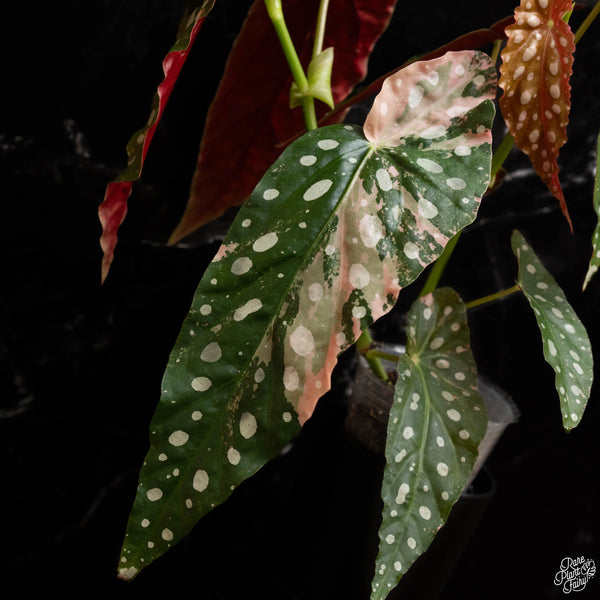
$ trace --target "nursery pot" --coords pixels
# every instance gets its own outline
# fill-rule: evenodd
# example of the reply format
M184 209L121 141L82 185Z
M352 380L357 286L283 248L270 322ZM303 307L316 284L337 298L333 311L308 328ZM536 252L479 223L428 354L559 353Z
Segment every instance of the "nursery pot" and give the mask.
M345 427L350 436L364 448L378 455L384 455L388 418L394 395L393 387L384 382L373 373L364 357L360 354L351 393ZM467 486L472 482L507 426L517 421L519 414L517 407L506 393L482 376L478 376L478 389L487 407L488 423L486 433L479 447L479 454ZM381 344L381 349L387 353L400 355L405 352L403 345ZM390 361L381 360L386 371L395 369L395 364Z

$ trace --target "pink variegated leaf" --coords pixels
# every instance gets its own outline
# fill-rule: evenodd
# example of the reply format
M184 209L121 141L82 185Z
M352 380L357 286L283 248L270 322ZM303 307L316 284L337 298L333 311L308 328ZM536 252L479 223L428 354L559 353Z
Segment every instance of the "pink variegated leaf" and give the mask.
M103 252L102 271L102 282L106 278L112 262L117 241L117 232L127 213L127 201L131 193L133 184L140 176L149 146L174 86L204 19L214 4L214 0L197 0L191 3L181 22L175 43L169 51L163 62L164 79L158 88L152 104L151 112L146 125L132 135L127 145L128 164L116 179L107 186L104 199L98 211L103 230L100 241Z
M420 57L419 60L430 60L442 56L448 52L454 51L475 50L494 43L505 38L504 29L514 21L513 16L502 19L488 28L476 30L462 35L455 39ZM379 93L383 84L386 79L415 60L414 59L375 80L362 90L338 105L334 110L327 114L319 121L319 125L326 125L339 122L339 114L345 115L349 108L358 103Z
M228 59L224 74L208 114L186 209L170 240L173 244L230 208L244 202L267 169L281 153L289 141L305 131L302 110L289 110L292 79L275 31L266 11L264 0L255 0ZM343 100L366 75L368 59L375 43L387 26L397 0L330 0L323 48L335 48L331 84L332 99L336 104ZM310 63L314 33L320 0L288 0L282 4L286 21L296 48L305 67ZM327 112L329 106L317 101L316 109L319 119ZM347 111L338 113L333 123L341 123ZM267 61L257 60L257 56L269 57Z
M491 125L494 117L495 71L489 57L481 53L458 52L430 61L414 63L387 80L363 127L334 125L312 131L292 143L269 169L237 215L217 255L203 275L165 371L160 402L151 425L151 448L144 465L122 555L122 576L131 577L189 532L197 520L227 498L233 488L272 458L311 415L319 398L329 389L332 372L340 352L349 347L367 327L393 307L401 288L411 283L442 252L449 239L474 220L480 200L489 182L491 155Z
M562 18L572 7L572 0L522 0L521 4L515 11L515 23L505 30L509 40L502 54L503 61L499 83L504 91L500 103L503 116L516 145L529 156L536 171L552 193L559 201L561 209L571 228L571 222L559 179L558 154L567 139L566 126L568 122L570 109L570 79L573 64L574 36L568 24Z

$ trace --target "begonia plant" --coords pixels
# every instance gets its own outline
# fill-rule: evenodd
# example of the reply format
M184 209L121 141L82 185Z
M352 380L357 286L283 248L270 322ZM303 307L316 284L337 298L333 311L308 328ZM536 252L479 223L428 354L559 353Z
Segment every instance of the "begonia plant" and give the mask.
M574 35L569 25L572 3L568 0L524 0L506 20L463 36L404 65L359 91L371 52L397 6L395 0L256 0L236 41L208 115L187 207L170 240L174 244L232 207L240 207L218 251L202 277L168 362L119 564L119 577L130 580L190 532L194 525L281 450L311 416L319 399L329 390L338 355L355 344L377 374L395 390L386 441L379 548L372 584L372 600L383 599L432 541L468 482L487 425L486 408L477 388L477 368L470 346L466 308L521 292L535 313L547 362L553 367L564 429L568 431L579 424L591 391L593 367L589 337L566 297L520 231L509 241L519 264L514 286L466 305L452 288L437 286L462 230L474 221L486 191L499 183L501 166L513 144L525 153L572 227L559 178L558 153L567 138L574 48L600 10L598 2ZM165 79L158 89L147 125L133 135L128 146L129 164L119 178L108 185L101 211L104 280L108 274L133 183L140 176L145 157L178 75L214 0L189 2L174 45L163 63ZM428 277L406 320L406 351L398 360L393 382L381 366L382 353L370 338L369 327L395 306L398 296L428 268ZM363 125L343 123L350 106L375 96ZM586 286L600 263L599 236L596 230ZM506 136L492 140L494 120L504 122ZM597 184L593 204L598 212L600 190Z

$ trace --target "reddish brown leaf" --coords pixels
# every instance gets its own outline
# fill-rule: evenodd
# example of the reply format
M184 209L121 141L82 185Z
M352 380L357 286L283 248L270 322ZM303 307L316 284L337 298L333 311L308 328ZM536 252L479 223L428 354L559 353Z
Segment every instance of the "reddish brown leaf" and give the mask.
M256 0L252 6L227 62L225 72L208 114L188 203L182 219L169 240L173 243L220 215L229 207L240 205L249 195L268 167L279 155L288 141L304 130L304 124L301 109L289 110L289 93L292 81L284 56L262 0ZM376 41L385 29L393 12L397 0L330 0L324 46L335 48L332 82L332 91L335 104L346 98L355 85L365 78L368 58ZM287 25L305 68L310 59L319 0L287 0L283 5ZM317 102L317 116L322 117L329 108ZM342 120L345 113L340 113L337 122Z
M503 61L499 83L505 92L500 100L501 110L510 133L514 137L516 145L529 156L536 171L560 203L561 209L571 227L571 222L559 179L558 152L567 139L566 128L570 110L570 80L575 46L573 33L562 17L571 7L571 0L522 0L521 5L515 11L515 24L505 29L509 40L502 54Z
M103 252L102 271L102 282L106 278L114 256L118 230L126 215L128 198L134 182L140 176L147 152L172 90L204 19L214 4L214 0L197 0L191 2L181 21L176 41L163 61L164 80L159 86L153 101L151 112L146 126L134 133L127 144L128 165L115 181L108 184L103 201L98 211L103 230L100 241Z

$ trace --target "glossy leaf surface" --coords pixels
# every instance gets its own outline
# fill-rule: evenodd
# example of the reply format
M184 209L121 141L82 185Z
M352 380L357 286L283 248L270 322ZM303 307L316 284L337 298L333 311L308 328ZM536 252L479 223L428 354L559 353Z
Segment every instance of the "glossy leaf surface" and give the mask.
M127 213L127 202L132 190L133 184L140 176L148 149L174 86L204 19L214 5L214 0L196 0L188 3L188 7L181 21L176 41L169 51L163 62L164 79L158 88L152 104L152 108L146 125L132 135L127 145L128 165L116 179L107 185L103 201L99 208L99 218L103 229L100 242L103 252L101 275L103 282L108 274L117 242L117 232Z
M386 82L366 121L364 135L359 127L336 125L312 131L288 147L263 178L237 216L220 249L203 276L165 371L160 402L151 426L151 447L144 465L123 551L122 577L130 578L189 532L198 519L227 498L233 488L274 456L310 416L317 401L328 389L338 354L395 304L399 290L413 281L442 251L447 241L475 218L480 199L489 182L495 79L490 59L482 53L463 52L408 67Z
M439 529L445 522L453 505L458 499L468 480L478 454L478 447L487 429L486 407L478 392L476 364L471 353L465 306L453 289L443 288L415 301L408 315L406 353L400 356L395 394L388 425L386 448L386 462L382 487L383 517L379 532L380 544L372 586L372 600L383 600L411 565L428 547Z
M587 272L584 280L583 289L585 289L600 266L600 135L597 140L596 155L596 174L593 201L594 209L598 219L597 223L592 236L592 254Z
M567 432L579 424L589 397L593 378L593 359L590 342L585 328L568 302L562 290L544 267L522 235L516 230L512 238L513 251L518 258L519 266L518 284L524 293L534 312L542 337L544 357L555 371L555 384L559 395L563 426Z
M208 114L187 206L180 222L171 236L171 242L176 242L202 225L217 217L229 208L245 201L268 168L282 152L285 144L305 131L301 108L289 110L292 79L275 31L266 11L264 0L255 0L228 59L224 74ZM340 103L366 75L368 59L375 43L387 26L397 0L330 0L323 48L334 48L331 88L333 103ZM297 51L306 70L311 60L313 39L320 0L287 0L283 4L285 19ZM328 109L327 105L316 102L317 117L323 116ZM341 123L346 113L342 111L332 123ZM312 82L318 89L323 80L317 77ZM266 61L257 60L257 56L269 57ZM323 76L317 64L315 74ZM327 51L323 59L328 60Z
M508 40L502 55L501 77L498 84L505 90L499 102L503 116L516 145L528 155L537 173L560 203L561 208L570 225L570 219L559 179L558 154L567 139L566 129L570 110L570 80L573 62L574 36L569 26L561 17L573 7L571 0L522 0L521 5L515 11L515 23L506 29Z

